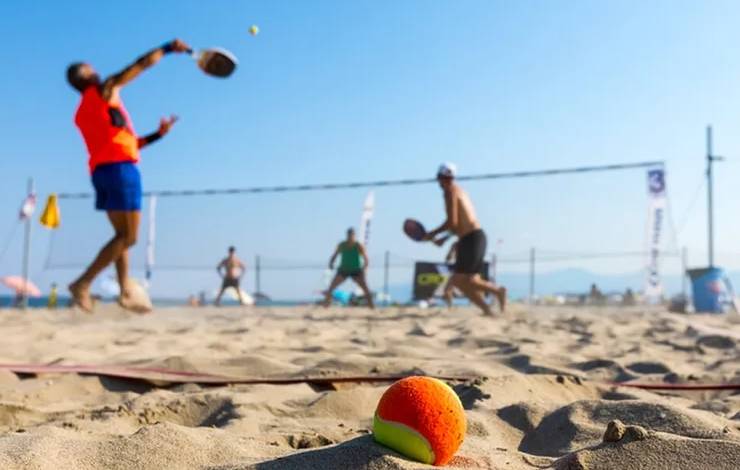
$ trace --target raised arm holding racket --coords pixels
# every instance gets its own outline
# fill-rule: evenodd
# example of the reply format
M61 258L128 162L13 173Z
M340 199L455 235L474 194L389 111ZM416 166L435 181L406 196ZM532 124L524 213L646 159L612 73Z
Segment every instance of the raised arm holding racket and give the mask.
M69 286L74 302L87 312L92 310L90 287L96 276L111 263L115 263L121 294L118 302L125 308L136 312L150 309L150 301L141 297L128 278L128 249L135 244L139 227L142 192L140 175L137 166L140 149L156 141L168 133L177 118L173 116L161 120L157 131L141 137L137 135L119 93L120 89L130 83L143 72L158 62L168 53L188 53L196 58L198 66L206 73L222 77L230 75L236 66L236 60L224 51L214 50L194 54L186 42L176 39L146 53L124 69L102 80L90 64L81 62L70 65L67 70L67 79L70 85L80 93L81 100L75 116L75 122L83 137L89 154L88 165L96 195L95 206L97 210L105 211L115 233L114 237L102 248L93 262L80 277Z

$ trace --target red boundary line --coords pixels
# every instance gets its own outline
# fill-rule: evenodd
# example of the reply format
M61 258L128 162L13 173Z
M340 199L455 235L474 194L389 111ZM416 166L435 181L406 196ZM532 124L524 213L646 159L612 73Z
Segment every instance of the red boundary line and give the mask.
M659 383L651 384L635 383L615 382L610 385L625 387L628 387L649 390L670 390L693 391L727 390L740 390L740 383L734 384L679 384Z
M204 373L172 370L164 368L147 367L77 365L43 365L21 364L0 364L0 369L18 373L76 373L135 379L150 381L161 381L173 383L233 384L254 384L283 385L307 383L327 384L331 383L374 382L393 382L414 374L402 374L334 377L328 376L309 376L289 378L247 378L231 377ZM459 381L474 380L476 376L440 375L431 375L439 380Z
M306 383L315 383L319 384L365 382L375 383L384 382L392 382L407 377L412 374L369 375L365 376L345 376L337 377L323 376L319 377L311 376L288 378L247 378L231 377L206 373L173 370L165 368L153 367L86 365L45 365L23 364L0 364L0 370L6 370L17 373L28 373L32 374L58 372L87 374L152 381L160 381L174 383L231 384L251 384L284 385ZM740 383L734 384L678 384L658 383L652 384L621 382L609 382L605 385L653 390L699 391L724 390L740 390ZM435 375L434 378L451 381L462 381L475 380L476 376L448 375Z

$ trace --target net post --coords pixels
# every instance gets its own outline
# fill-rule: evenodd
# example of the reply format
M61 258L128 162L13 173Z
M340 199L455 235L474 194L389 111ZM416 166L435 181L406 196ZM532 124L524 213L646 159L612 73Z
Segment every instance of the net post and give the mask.
M389 303L389 264L390 252L386 249L384 259L384 281L383 285L384 303L387 306Z
M535 259L536 252L534 247L531 247L530 252L530 258L529 262L530 266L529 279L529 304L532 305L534 304L535 288Z
M261 275L260 256L256 254L255 259L255 297L258 297L261 293Z
M23 288L20 307L25 311L28 307L28 294L29 272L29 267L31 248L31 244L32 222L33 214L30 214L25 221L24 247L23 254L23 264L22 269L23 283ZM29 177L27 185L27 197L34 193L34 179Z
M688 253L688 249L684 246L681 250L681 277L682 281L681 285L682 285L681 291L684 299L688 298L687 289L687 275Z

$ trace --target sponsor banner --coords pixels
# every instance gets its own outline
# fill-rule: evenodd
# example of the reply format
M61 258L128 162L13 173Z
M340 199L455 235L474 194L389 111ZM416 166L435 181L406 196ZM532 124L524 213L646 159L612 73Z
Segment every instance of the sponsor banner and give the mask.
M665 172L662 168L648 171L648 195L649 193L647 253L648 252L645 294L647 300L656 301L662 297L663 289L659 270L661 245L667 201L666 195Z
M452 266L444 263L426 262L416 262L415 265L413 285L413 300L427 300L433 298L441 298L448 278L452 273ZM484 279L488 279L489 265L485 262L480 274Z

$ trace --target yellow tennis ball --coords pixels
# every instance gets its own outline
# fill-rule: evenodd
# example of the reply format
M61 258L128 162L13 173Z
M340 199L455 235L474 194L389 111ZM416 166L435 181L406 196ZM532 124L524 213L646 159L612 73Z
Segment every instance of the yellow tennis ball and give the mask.
M259 32L259 28L257 25L253 25L249 28L249 32L252 36L256 36Z
M377 442L415 460L428 464L445 465L451 460L463 441L466 433L466 419L463 407L456 393L445 382L429 377L415 376L396 381L382 396L378 404L373 423L373 436Z

